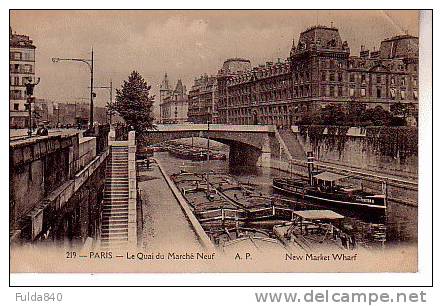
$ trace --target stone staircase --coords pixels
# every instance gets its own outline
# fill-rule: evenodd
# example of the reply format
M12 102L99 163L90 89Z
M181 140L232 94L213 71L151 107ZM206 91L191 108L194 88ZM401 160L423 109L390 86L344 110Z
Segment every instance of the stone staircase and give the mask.
M290 154L290 158L305 160L306 156L306 153L305 153L303 148L296 137L296 134L291 131L292 130L285 129L281 129L277 131L279 132L279 134L283 141L285 146L289 152L288 153Z
M129 240L129 191L128 158L128 146L122 145L117 146L111 146L111 161L107 164L106 173L104 194L102 215L101 238L101 246L105 248L108 247L127 247Z

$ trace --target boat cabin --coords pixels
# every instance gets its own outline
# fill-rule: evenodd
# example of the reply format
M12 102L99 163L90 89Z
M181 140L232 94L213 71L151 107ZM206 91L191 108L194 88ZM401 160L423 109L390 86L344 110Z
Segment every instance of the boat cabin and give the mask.
M322 223L332 224L333 223L340 223L344 218L344 216L335 212L331 210L304 210L300 211L293 211L294 218L294 222L299 224L300 228L301 234L306 231L315 224Z
M301 211L294 211L292 224L285 234L285 237L293 237L293 239L297 239L299 243L304 244L309 247L316 243L322 244L326 243L329 247L336 246L346 249L352 249L356 247L356 241L353 235L343 230L343 224L344 216L331 210L303 210ZM339 237L342 243L337 243ZM307 240L301 240L302 237Z
M322 191L331 192L336 191L338 187L337 182L345 178L347 178L347 176L334 173L326 171L320 173L313 176L314 182L314 186L319 187ZM349 191L351 191L351 188L349 188Z

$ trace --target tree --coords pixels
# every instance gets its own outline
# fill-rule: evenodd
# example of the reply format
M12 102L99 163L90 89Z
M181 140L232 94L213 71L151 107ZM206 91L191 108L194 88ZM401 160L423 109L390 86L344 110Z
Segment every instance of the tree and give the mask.
M390 108L391 113L395 116L400 117L405 119L407 115L408 109L407 111L407 106L403 103L399 102L395 102L397 103L392 104Z
M339 106L331 105L327 105L325 108L321 109L321 116L322 124L325 125L344 125L346 120L346 118L345 114L341 109Z
M361 121L365 123L364 125L386 126L389 125L391 117L391 113L390 112L385 110L380 106L376 106L375 108L370 108L364 111L361 116Z
M129 128L133 128L139 137L143 137L147 131L149 129L153 127L153 123L152 108L154 100L154 96L150 96L149 91L152 86L148 86L144 79L137 71L133 71L129 76L127 81L124 81L122 88L116 90L116 102L110 106L109 110L117 112L122 117Z
M347 103L346 110L347 116L346 120L348 125L352 126L356 126L361 125L361 115L365 112L366 108L366 105L362 103L354 101Z

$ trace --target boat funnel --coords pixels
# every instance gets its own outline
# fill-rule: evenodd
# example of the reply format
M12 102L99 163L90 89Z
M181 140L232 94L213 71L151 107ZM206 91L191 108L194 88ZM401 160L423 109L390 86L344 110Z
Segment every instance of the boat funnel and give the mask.
M309 183L312 187L314 185L313 178L314 162L314 158L313 153L312 151L308 151L307 154L307 163L308 169Z

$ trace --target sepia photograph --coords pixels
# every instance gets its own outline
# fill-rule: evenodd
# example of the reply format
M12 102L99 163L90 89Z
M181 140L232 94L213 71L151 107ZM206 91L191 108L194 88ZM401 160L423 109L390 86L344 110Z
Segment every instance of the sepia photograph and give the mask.
M430 209L432 203L418 203L420 100L420 10L13 10L9 14L9 241L11 273L108 273L315 272L418 272L418 217L422 208Z

